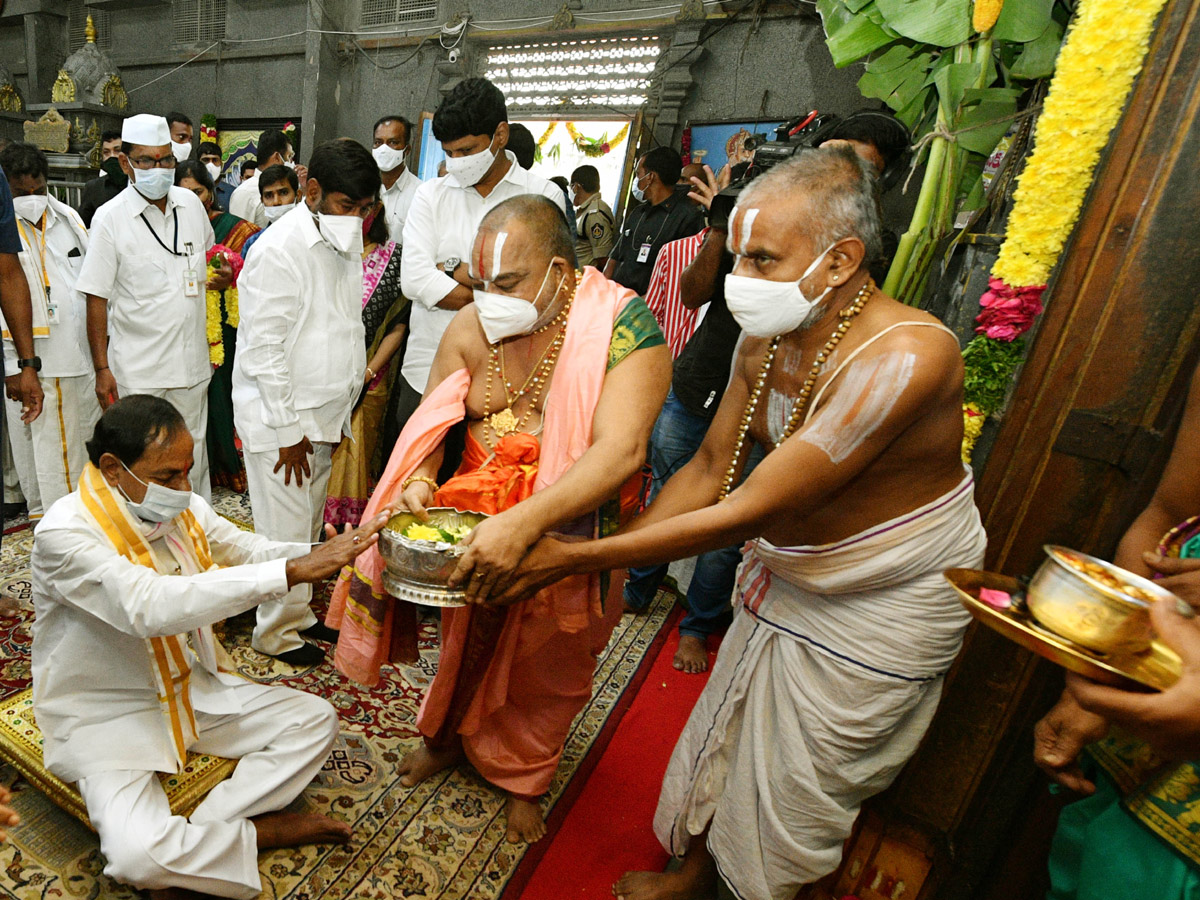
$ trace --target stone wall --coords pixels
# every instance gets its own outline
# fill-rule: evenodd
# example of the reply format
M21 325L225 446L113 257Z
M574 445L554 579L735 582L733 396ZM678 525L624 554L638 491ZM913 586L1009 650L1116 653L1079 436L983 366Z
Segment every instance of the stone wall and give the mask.
M676 143L685 123L752 118L783 119L815 106L844 113L863 103L855 87L858 71L835 71L823 44L819 20L789 3L766 7L756 20L752 10L724 25L725 12L745 4L732 2L706 5L710 21L675 24L673 8L653 13L665 17L651 22L594 22L583 17L632 17L665 5L623 0L589 0L572 32L551 32L545 22L563 7L563 0L524 0L517 11L509 0L440 0L439 20L451 19L462 8L484 23L517 16L534 20L537 30L469 31L460 64L451 66L435 38L414 55L420 35L399 35L395 26L356 36L361 50L344 35L303 34L307 30L360 31L358 0L227 0L226 42L194 62L187 61L205 46L175 46L170 1L123 9L109 0L113 57L122 70L133 112L181 110L197 121L206 112L227 120L290 119L302 121L302 156L316 140L343 135L365 140L378 115L396 111L415 119L438 104L441 88L481 64L481 51L491 39L562 34L617 34L650 30L674 42L674 55L687 57L673 68L658 97L656 140ZM0 51L30 103L50 99L29 94L30 72L59 66L67 54L64 10L70 0L10 0L0 20ZM26 30L30 17L59 26L63 38L57 48L42 47L43 59L27 60Z

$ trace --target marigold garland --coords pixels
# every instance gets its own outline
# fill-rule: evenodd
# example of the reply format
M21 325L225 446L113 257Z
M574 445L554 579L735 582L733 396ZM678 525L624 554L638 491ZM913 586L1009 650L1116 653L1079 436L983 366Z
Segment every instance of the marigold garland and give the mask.
M206 290L206 337L208 342L210 361L214 368L219 368L225 361L225 351L223 340L221 297L224 292L225 303L224 321L236 329L240 321L238 309L238 291L235 284L243 264L241 255L222 245L214 245L208 252L206 257L210 271L215 271L214 257L221 254L233 270L233 283L223 292L214 290Z
M964 411L963 459L968 459L984 420L1000 408L1021 355L1016 339L1030 328L1042 309L1040 297L1076 222L1099 159L1121 115L1135 79L1142 67L1154 25L1166 0L1081 0L1056 62L1056 69L1033 137L1033 150L1019 179L1005 239L992 270L988 291L982 297L976 338L963 350L968 389Z
M589 138L581 134L572 122L564 122L565 128L572 142L578 151L588 157L597 158L605 155L622 143L628 134L629 130L629 123L625 124L611 140L606 140L598 138ZM536 143L539 148L543 148L559 124L558 119L551 122L543 134L538 139Z

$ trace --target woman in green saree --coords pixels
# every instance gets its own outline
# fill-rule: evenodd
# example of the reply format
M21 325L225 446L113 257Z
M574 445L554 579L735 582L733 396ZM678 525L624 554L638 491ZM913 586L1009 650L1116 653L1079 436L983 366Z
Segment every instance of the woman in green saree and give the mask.
M235 440L231 391L231 381L238 320L236 300L236 273L241 267L241 251L247 239L260 230L256 225L215 207L215 187L207 169L196 160L187 160L176 167L175 184L194 192L204 204L214 231L217 253L223 264L229 266L231 282L224 290L209 291L208 306L210 358L215 368L209 387L207 445L212 485L227 487L240 492L246 491L245 470Z

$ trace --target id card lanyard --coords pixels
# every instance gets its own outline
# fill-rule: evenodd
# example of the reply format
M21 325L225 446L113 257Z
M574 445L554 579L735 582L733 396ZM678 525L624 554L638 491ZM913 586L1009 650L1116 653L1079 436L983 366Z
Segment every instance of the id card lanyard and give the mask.
M47 320L49 324L58 324L57 308L53 299L46 261L46 237L47 217L48 213L44 210L39 227L34 230L40 232L39 250L40 263L47 314ZM27 242L32 246L35 242L26 230L26 223L18 216L17 221Z
M648 261L651 248L661 235L670 217L671 210L667 210L664 220L656 234L651 238L648 233L645 241L640 247L637 258L637 263L644 263ZM643 220L646 217L644 213Z
M145 217L144 211L138 215L161 248L176 258L182 257L186 259L188 264L184 272L184 292L187 297L199 297L199 279L197 271L190 263L193 252L193 244L185 241L185 253L178 252L178 207L172 209L174 226L173 233L173 246L169 249Z

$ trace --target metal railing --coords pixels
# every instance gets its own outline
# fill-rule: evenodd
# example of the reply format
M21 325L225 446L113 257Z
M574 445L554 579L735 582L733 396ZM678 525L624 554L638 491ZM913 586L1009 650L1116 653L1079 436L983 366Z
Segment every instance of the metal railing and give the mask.
M77 210L82 205L82 191L84 186L83 182L56 180L47 180L48 191L59 200Z

